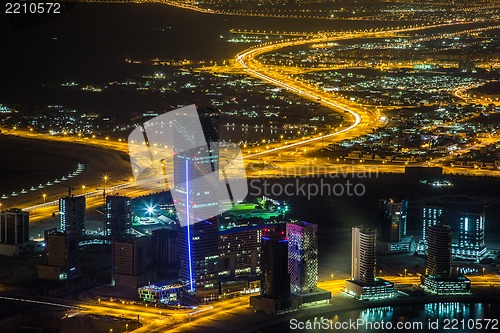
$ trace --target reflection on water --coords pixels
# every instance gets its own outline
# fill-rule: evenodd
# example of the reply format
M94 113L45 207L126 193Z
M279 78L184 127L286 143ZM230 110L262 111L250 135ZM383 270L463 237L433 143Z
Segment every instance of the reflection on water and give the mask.
M429 316L433 317L437 317L440 315L441 318L451 318L449 319L458 318L469 318L471 312L478 312L482 313L483 304L469 304L453 302L449 302L447 303L433 303L425 305L425 313Z
M454 319L456 323L453 332L490 332L493 324L499 331L498 319L500 312L500 303L477 303L445 302L443 303L415 304L371 308L362 310L342 311L323 316L301 318L294 322L287 322L258 331L259 333L282 332L369 332L398 331L407 332L411 331L428 332L449 332L452 328ZM477 328L475 319L493 319L488 330L484 328L485 321L481 321L483 325L482 329ZM304 329L292 329L300 327L299 322L303 324ZM399 322L402 329L397 329ZM358 326L353 325L358 322Z

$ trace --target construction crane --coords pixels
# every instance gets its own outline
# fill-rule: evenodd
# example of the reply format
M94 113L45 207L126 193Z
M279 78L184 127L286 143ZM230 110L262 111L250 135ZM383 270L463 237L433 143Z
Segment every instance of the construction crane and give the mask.
M68 196L71 197L71 191L75 189L74 187L71 187L71 185L67 185L59 183L59 185L63 186L64 187L68 188Z

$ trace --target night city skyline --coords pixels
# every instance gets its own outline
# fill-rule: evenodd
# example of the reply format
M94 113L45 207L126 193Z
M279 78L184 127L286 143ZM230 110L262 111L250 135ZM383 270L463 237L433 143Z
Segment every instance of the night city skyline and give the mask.
M3 158L0 167L0 332L116 333L129 332L338 332L434 331L483 332L500 330L500 177L500 4L497 0L423 1L341 0L245 0L85 1L67 2L4 1L0 25L0 76L0 149Z

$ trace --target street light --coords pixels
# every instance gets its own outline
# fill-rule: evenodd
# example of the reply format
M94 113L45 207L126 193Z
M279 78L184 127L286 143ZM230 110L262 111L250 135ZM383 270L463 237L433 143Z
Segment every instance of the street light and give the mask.
M107 182L109 178L109 176L108 175L104 175L103 177L104 183L104 198L106 195L106 190Z
M46 199L47 195L48 194L44 193L41 195L43 196L44 204L46 203Z
M82 194L85 195L85 191L86 185L83 185L81 186L82 190Z
M407 270L405 267L404 271L404 275L406 278L407 274Z

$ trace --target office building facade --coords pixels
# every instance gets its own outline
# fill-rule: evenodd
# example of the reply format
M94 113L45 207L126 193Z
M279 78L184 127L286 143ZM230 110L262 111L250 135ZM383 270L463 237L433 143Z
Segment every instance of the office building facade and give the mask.
M428 227L428 245L427 270L428 275L439 277L449 277L451 274L451 259L452 254L451 250L452 246L452 232L449 226L440 224L442 225L436 225Z
M76 231L81 237L84 233L85 228L86 208L86 198L83 196L68 196L63 198L59 199L59 207L60 229L61 232L71 232Z
M376 243L377 233L375 229L363 227L352 227L352 246L351 269L351 279L346 281L345 290L347 294L359 299L382 299L394 297L394 284L388 281L375 277L376 261Z
M256 226L229 228L219 233L219 274L224 277L232 278L249 277L260 275L261 241L261 237L266 227L258 225Z
M376 263L376 230L362 227L352 227L352 242L351 275L351 279L367 285L374 284Z
M177 240L179 255L179 277L185 284L186 288L186 297L191 298L196 302L217 299L219 296L219 245L218 224L217 217L212 219L181 227L177 230Z
M291 286L291 292L299 293L303 294L308 293L312 293L317 291L318 272L318 236L317 238L318 225L301 221L294 223L287 223L286 228L286 235L288 239L288 270L290 274Z
M427 204L422 209L422 240L427 244L427 236L428 232L427 231L429 227L440 224L445 224L444 217L445 219L445 210L442 205L434 204Z
M261 295L262 297L274 299L286 297L290 294L290 275L288 272L288 246L289 244L284 231L280 231L272 230L262 235L261 240L262 253L261 258L261 270L262 274L261 285Z
M29 254L33 252L33 247L29 240L29 213L15 208L9 210L0 212L0 254L11 256L20 256Z
M179 263L180 267L179 276L186 284L186 297L196 302L219 298L219 278L218 274L219 256L218 241L219 189L219 151L217 142L219 141L219 118L218 111L214 109L203 110L197 109L197 118L181 114L173 120L174 135L173 140L173 172L174 186L172 190L172 194L180 225L177 232L178 238ZM201 124L201 130L197 125L199 120Z
M423 289L429 293L441 295L462 294L470 294L470 281L464 276L460 274L452 274L451 259L452 261L452 232L450 226L441 224L428 227L428 255L427 260L426 275L422 276L421 279Z
M478 262L487 256L487 250L485 242L485 214L483 210L482 212L470 213L464 213L460 214L460 226L458 248L456 249L455 254L458 258L469 260L473 260Z
M132 226L132 202L131 198L124 196L118 196L115 195L111 196L106 196L106 232L107 236L112 237L123 237L130 233Z
M178 263L177 230L175 229L157 229L152 232L153 252L153 260L157 267L159 272L172 268Z
M152 255L152 242L150 236L137 237L129 236L121 239L114 239L112 243L112 280L115 285L130 288L137 288L151 283L156 280L156 271L153 266Z
M390 242L400 242L406 235L407 215L408 205L408 201L405 199L399 201L391 199L387 200L380 200L380 207L382 218L382 222L383 226L382 228L385 233L386 240Z
M29 213L23 211L19 209L11 209L6 211L0 212L0 243L4 244L15 245L29 242Z

